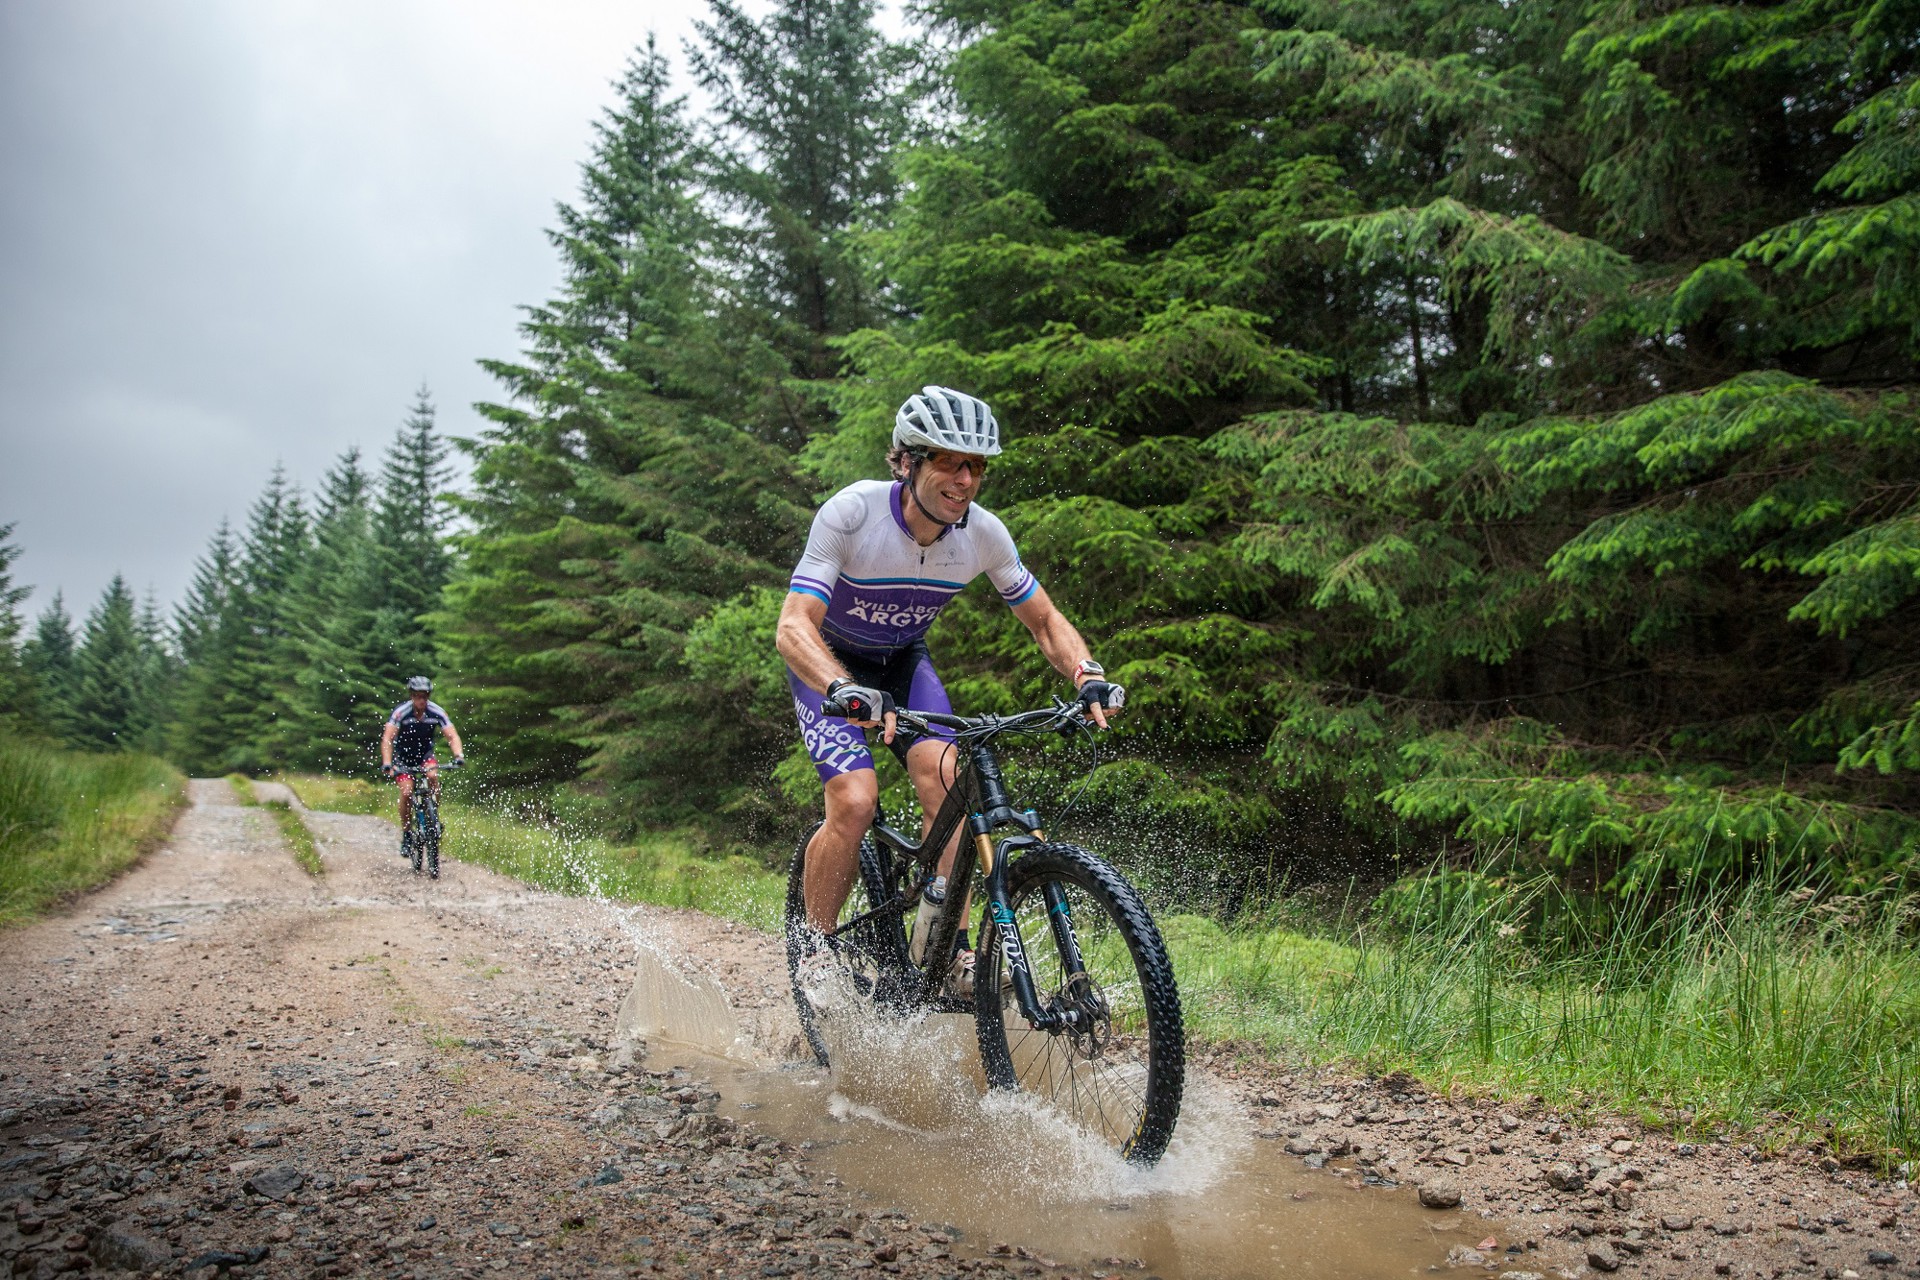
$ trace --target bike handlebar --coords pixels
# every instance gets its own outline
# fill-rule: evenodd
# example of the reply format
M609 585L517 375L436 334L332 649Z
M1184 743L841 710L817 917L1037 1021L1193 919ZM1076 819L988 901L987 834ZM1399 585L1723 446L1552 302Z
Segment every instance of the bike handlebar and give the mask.
M1087 718L1087 704L1056 699L1054 706L1005 716L991 714L969 717L929 711L917 711L896 707L895 712L897 725L921 732L936 726L953 730L961 736L989 735L1005 732L1023 732L1042 733L1075 727ZM828 698L822 706L828 715L845 715L845 708Z

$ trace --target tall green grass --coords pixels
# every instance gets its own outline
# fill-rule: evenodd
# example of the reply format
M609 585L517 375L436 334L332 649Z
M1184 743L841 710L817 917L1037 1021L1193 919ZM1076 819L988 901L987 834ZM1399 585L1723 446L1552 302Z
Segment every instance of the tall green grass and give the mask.
M441 812L446 830L442 856L473 863L557 893L702 910L772 932L780 928L786 878L743 856L715 857L695 838L670 834L650 835L637 844L618 844L578 830L548 814L506 810L444 793ZM295 775L281 777L310 808L398 818L394 791L361 780Z
M712 857L697 840L670 834L647 835L639 844L621 845L467 802L451 799L443 803L444 853L559 893L700 910L771 932L781 927L786 878L745 857Z
M166 835L186 798L185 777L157 757L132 754L84 754L17 742L0 742L0 925L18 923L71 895L107 883Z
M1434 892L1425 903L1370 915L1318 937L1270 919L1227 924L1191 915L1165 921L1192 1027L1204 1038L1252 1043L1267 1051L1409 1071L1439 1086L1545 1098L1551 1105L1615 1110L1676 1128L1747 1131L1773 1147L1815 1140L1841 1155L1910 1156L1920 1148L1920 955L1915 954L1915 902L1903 895L1832 897L1762 879L1737 886L1630 900L1597 927L1547 881L1465 894ZM1542 928L1556 913L1573 924Z
M397 793L393 785L380 786L363 779L316 775L289 775L275 775L275 780L287 784L307 808L323 811L397 817Z

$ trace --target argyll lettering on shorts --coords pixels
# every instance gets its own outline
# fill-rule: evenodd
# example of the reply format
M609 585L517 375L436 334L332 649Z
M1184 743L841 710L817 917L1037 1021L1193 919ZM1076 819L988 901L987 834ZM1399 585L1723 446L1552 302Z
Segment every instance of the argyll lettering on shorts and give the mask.
M796 697L794 705L804 744L822 778L862 768L872 768L872 756L864 732L852 727L842 718L826 716Z

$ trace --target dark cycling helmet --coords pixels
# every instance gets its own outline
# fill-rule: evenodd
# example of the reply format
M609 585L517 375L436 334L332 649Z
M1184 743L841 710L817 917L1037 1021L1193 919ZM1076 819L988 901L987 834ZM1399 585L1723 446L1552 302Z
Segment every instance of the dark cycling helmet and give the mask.
M406 687L409 692L431 692L432 684L429 678L422 676L416 676L408 679Z

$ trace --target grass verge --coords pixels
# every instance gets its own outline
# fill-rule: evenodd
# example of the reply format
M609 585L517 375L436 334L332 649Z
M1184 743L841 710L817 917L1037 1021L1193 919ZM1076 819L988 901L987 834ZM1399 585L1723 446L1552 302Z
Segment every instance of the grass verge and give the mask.
M772 932L780 928L786 878L744 857L717 858L706 854L698 840L667 834L649 836L637 844L624 845L446 794L441 804L445 829L443 856L470 862L557 893L702 910ZM398 818L392 791L358 779L291 775L280 777L309 808Z
M1577 948L1519 926L1540 886L1444 904L1385 933L1363 924L1326 937L1258 919L1231 925L1189 914L1164 920L1192 1033L1312 1061L1406 1070L1436 1087L1541 1099L1558 1108L1619 1112L1659 1127L1706 1132L1738 1131L1771 1150L1805 1143L1841 1159L1865 1159L1889 1169L1920 1146L1920 958L1912 944L1916 905L1910 898L1829 898L1755 881L1737 889L1699 892L1625 913Z
M269 800L264 805L271 813L290 849L297 864L312 877L323 877L327 871L319 854L314 836L296 810L284 800Z
M252 785L251 779L242 774L234 773L225 776L239 804L243 806L254 807L260 803Z
M443 802L446 854L559 893L700 910L771 932L779 929L785 896L785 878L744 857L713 858L694 840L670 834L650 835L636 845L619 845L450 798Z
M100 755L64 751L18 742L0 742L0 926L24 921L65 898L108 882L165 838L186 800L185 776L155 757L128 753Z
M380 786L363 779L301 774L279 774L274 779L289 786L307 808L321 811L397 817L397 796L392 786Z

